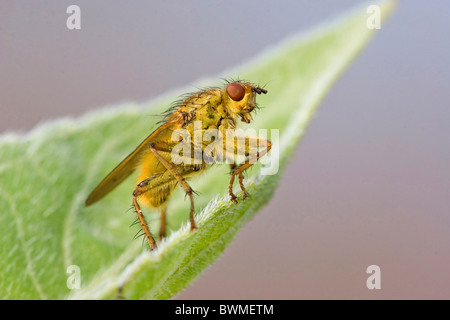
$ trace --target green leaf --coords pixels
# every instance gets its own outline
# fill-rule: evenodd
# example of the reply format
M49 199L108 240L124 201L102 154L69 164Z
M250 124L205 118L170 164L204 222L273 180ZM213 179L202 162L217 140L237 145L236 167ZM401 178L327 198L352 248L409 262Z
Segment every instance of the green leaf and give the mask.
M5 135L0 138L0 235L1 239L0 276L0 298L5 299L56 299L67 298L96 299L125 298L164 299L171 298L187 286L220 255L244 224L269 200L277 186L282 172L311 119L318 104L338 76L375 33L366 26L367 15L365 6L307 35L293 37L223 76L247 79L262 84L267 82L268 95L258 97L259 105L263 107L254 119L255 128L268 129L269 136L273 141L272 160L280 166L277 175L261 175L262 165L249 170L245 184L251 197L243 201L237 186L236 193L240 197L237 206L231 203L227 194L228 166L215 166L199 179L192 180L190 185L201 194L196 199L196 219L199 230L193 234L189 230L188 218L189 204L180 190L169 201L169 226L172 232L161 244L157 251L149 252L141 242L132 240L139 226L130 227L135 218L133 210L128 210L136 179L129 178L103 200L88 208L84 208L84 201L91 190L111 169L154 129L159 118L151 116L160 113L180 94L191 89L178 90L150 102L142 104L125 104L89 113L78 119L65 119L47 123L24 135ZM158 230L158 213L144 210L152 230ZM394 8L392 0L379 3L382 19ZM81 279L81 288L72 290L67 287ZM270 136L271 129L279 129L279 140ZM199 85L217 85L217 80L202 81ZM72 265L79 266L79 274L67 268Z

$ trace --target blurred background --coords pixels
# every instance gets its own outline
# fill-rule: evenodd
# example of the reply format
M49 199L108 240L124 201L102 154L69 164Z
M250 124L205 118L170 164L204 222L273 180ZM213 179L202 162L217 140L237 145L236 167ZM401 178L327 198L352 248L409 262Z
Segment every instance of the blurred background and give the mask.
M284 173L279 187L268 205L240 231L235 241L211 267L176 298L183 299L450 299L450 87L449 2L399 1L397 9L368 46L333 87L321 105L296 153ZM347 0L296 1L143 1L40 1L0 1L0 132L25 131L48 119L80 115L89 110L126 101L145 101L175 87L187 85L202 77L212 77L251 58L265 48L293 34L309 29L358 5L371 3ZM71 3L81 7L81 30L71 31L66 28L67 8ZM381 290L368 290L366 268L374 264L381 268Z

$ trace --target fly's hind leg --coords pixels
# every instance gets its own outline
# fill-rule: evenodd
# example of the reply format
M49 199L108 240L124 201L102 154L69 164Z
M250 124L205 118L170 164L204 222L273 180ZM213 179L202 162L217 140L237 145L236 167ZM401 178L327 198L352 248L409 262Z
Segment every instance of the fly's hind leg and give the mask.
M171 185L175 183L172 176L164 176L161 174L156 174L140 182L133 193L133 204L143 231L148 241L149 245L152 250L156 247L155 241L143 217L142 212L138 203L137 200L138 197L148 192L153 193L157 192L160 196L165 193L165 196L160 199L155 203L151 204L160 209L161 217L160 221L159 238L159 244L166 235L166 227L167 223L166 214L166 207L165 202L170 192Z
M150 249L150 250L154 250L156 248L156 244L154 239L149 229L145 220L141 209L137 201L137 197L147 191L146 189L149 179L143 180L145 181L140 182L136 188L133 193L133 205L139 221L142 229L145 235L149 245Z

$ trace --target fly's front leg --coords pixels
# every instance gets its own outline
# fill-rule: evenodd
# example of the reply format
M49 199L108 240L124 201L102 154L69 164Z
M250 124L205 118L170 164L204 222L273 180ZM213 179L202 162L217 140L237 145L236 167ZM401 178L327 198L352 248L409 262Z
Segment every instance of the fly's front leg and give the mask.
M259 159L270 151L271 147L271 142L265 139L257 137L246 137L245 144L243 147L236 146L237 148L237 153L245 154L248 158L242 163L238 165L234 164L231 165L231 171L228 190L232 202L236 204L238 200L232 191L232 188L236 175L238 175L239 183L242 190L244 194L243 199L248 198L248 193L245 189L243 182L243 171L244 171L256 163ZM259 146L263 144L267 147L260 152L254 152L254 146Z
M235 194L234 194L232 189L233 187L235 177L236 176L231 173L230 178L229 184L228 186L228 190L230 198L231 201L235 204L237 204L237 198ZM233 163L232 168L232 173L233 171L233 167L235 166Z
M234 181L234 179L235 179L233 174L231 174L230 178L229 185L228 189L231 200L233 203L237 204L237 198L235 194L233 193L232 189ZM243 174L241 171L238 175L238 179L240 187L243 193L243 199L246 199L248 196L249 195L245 188L244 184L243 183ZM237 167L236 164L230 164L231 172Z

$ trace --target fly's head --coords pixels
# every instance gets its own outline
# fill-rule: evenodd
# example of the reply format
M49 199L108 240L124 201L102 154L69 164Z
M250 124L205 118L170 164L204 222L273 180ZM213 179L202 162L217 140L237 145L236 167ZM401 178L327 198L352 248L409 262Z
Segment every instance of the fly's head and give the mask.
M256 96L260 94L266 94L267 90L264 89L247 82L231 82L226 85L225 91L225 100L227 104L229 112L236 117L239 117L242 121L246 123L250 123L253 119L251 113L257 106L256 100Z

